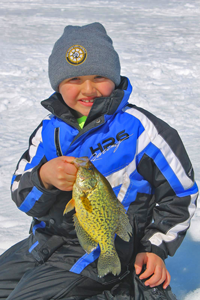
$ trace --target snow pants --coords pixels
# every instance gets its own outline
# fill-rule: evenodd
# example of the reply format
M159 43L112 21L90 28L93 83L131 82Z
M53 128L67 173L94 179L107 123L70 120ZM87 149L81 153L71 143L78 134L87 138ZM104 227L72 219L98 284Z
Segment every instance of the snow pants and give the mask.
M84 276L70 272L66 269L63 257L65 251L64 244L59 250L54 252L52 256L44 264L39 264L29 252L28 249L28 239L25 239L7 250L0 258L0 300L57 300L61 299L66 300L147 300L176 300L176 297L172 293L170 287L163 291L162 286L154 288L146 287L142 281L132 272L117 284L111 285L104 285L96 281Z
M40 265L29 252L28 239L25 239L7 250L0 258L0 299L15 300L53 300L62 299L66 296L70 297L74 295L82 297L79 299L84 299L95 294L102 293L105 288L103 285L89 278L70 272L66 270L63 258L63 251L55 251L48 261Z

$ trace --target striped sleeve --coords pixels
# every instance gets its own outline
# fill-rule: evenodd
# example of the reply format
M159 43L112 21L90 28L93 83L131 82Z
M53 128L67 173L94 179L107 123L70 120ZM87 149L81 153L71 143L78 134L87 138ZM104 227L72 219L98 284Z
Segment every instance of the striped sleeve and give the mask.
M147 225L144 235L141 241L141 251L151 251L159 255L164 259L169 255L173 255L181 243L190 225L191 219L194 214L196 207L196 202L198 195L198 188L195 182L193 169L183 144L177 132L166 123L142 109L135 107L126 111L139 119L144 129L137 142L138 146L136 161L138 171L152 186L154 190L154 204L151 212L152 216L151 223Z
M12 178L11 187L11 192L12 198L20 210L26 213L31 216L36 217L40 217L46 214L52 204L55 201L51 194L56 194L57 191L49 191L43 188L39 180L38 171L42 164L43 164L47 161L44 153L42 136L43 122L35 129L35 130L30 137L28 150L24 153L18 163L14 174Z

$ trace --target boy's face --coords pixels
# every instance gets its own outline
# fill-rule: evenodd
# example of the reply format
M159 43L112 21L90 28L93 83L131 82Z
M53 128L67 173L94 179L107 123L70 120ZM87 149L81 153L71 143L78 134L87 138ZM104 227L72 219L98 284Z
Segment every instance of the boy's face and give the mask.
M107 78L101 76L95 75L91 75L87 76L82 76L70 78L65 80L60 83L59 87L59 91L63 99L68 106L76 111L78 117L84 116L88 116L89 113L93 104L94 99L100 97L107 97L111 94L115 87L114 82Z

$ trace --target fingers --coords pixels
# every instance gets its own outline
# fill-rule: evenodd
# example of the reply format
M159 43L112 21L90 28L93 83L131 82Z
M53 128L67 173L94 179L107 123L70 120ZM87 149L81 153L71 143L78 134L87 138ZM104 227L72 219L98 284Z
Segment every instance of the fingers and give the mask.
M60 165L61 169L62 167L64 172L66 175L72 176L76 176L77 170L77 169L74 164L70 164L72 163L65 160L63 160L63 164Z
M134 266L135 267L135 271L137 275L141 273L143 265L144 263L145 265L145 255L146 257L145 253L140 253L138 254L137 254Z
M68 191L72 190L73 186L74 183L76 179L77 169L74 165L70 163L75 159L72 157L62 157L62 159L58 162L55 177L54 183L57 188L64 191Z
M75 159L75 157L67 156L61 156L61 157L64 161L68 163L72 163Z
M71 191L73 187L73 185L76 179L77 168L71 163L74 159L74 157L68 157L62 156L51 160L46 163L40 168L39 175L42 182L45 188L48 189L55 187L63 191Z
M171 277L168 271L166 269L166 278L163 285L163 289L166 289L170 283L171 279Z
M155 266L151 261L147 263L146 268L146 269L139 277L141 280L149 277L155 272ZM147 283L150 281L147 281L144 283L147 285L148 285L150 284L146 284Z
M146 266L146 270L138 277L142 280L148 278L145 282L146 287L147 286L154 287L159 285L163 283L163 287L165 290L170 283L171 277L168 271L167 270L163 260L155 254L146 252L148 253L140 253L136 256L135 267L136 274L138 274L141 272L143 264L147 265Z
M165 269L158 266L157 265L154 271L153 271L154 273L145 283L146 286L148 286L152 287L160 285L165 279L166 277L166 271Z
M171 277L169 273L166 269L162 269L162 271L161 272L157 272L157 269L154 274L150 279L145 282L145 285L147 285L151 287L153 287L161 285L163 282L163 289L166 289L170 283Z
M59 189L63 191L71 191L73 189L73 185L75 181L76 177L75 176L63 173L64 174L60 174L53 182L55 183L53 185Z

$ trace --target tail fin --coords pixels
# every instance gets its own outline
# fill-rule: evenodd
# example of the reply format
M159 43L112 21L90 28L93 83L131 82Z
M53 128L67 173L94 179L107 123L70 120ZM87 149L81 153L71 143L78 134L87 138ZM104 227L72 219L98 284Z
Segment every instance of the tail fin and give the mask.
M101 252L99 257L97 266L98 272L99 277L102 277L108 274L108 273L112 273L114 275L119 275L121 271L121 263L119 259L118 255L114 247L111 252Z

